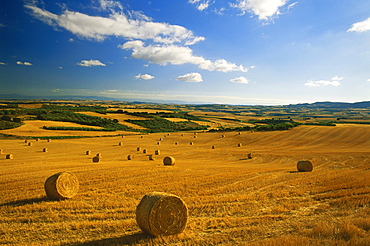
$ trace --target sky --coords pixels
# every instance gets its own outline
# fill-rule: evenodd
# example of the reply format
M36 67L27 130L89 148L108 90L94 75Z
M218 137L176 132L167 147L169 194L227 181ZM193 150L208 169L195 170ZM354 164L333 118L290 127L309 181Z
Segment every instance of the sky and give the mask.
M327 101L340 102L370 101L370 0L159 0L1 0L0 5L0 94L19 94L41 97L53 97L69 95L106 97L129 101L138 100L151 102L157 100L180 101L191 103L206 103L256 105L281 105Z

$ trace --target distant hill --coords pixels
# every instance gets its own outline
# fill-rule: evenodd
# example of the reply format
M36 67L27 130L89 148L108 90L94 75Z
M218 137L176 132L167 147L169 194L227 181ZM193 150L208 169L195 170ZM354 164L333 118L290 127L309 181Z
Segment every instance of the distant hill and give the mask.
M366 108L370 107L370 101L366 101L364 102L347 103L343 102L318 102L312 103L294 104L288 105L288 107L297 108L303 108L301 107L308 108Z

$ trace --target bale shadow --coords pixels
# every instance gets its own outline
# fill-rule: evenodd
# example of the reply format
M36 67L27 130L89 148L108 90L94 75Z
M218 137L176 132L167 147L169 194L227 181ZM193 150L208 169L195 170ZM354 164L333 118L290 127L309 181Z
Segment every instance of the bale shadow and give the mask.
M40 197L42 198L37 198L25 199L9 202L1 204L0 203L0 207L7 206L12 206L16 207L17 206L21 206L29 204L39 203L47 201L49 201L47 197Z
M94 246L121 245L134 245L140 242L141 240L154 239L155 237L147 233L141 232L116 238L110 238L98 240L87 242L82 243L66 244L62 244L62 246Z

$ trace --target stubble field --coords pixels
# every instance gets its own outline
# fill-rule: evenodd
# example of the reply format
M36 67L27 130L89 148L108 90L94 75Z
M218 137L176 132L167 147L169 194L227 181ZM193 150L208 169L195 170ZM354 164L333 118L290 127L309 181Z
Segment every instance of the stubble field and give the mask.
M344 125L335 127L300 126L288 131L262 132L249 132L197 133L196 138L193 133L161 133L146 135L130 135L123 137L100 137L84 139L42 140L32 140L33 145L29 146L22 140L0 140L0 148L4 151L0 156L0 244L17 245L370 245L370 127L363 125ZM135 210L142 197L153 190L179 195L185 202L189 210L188 222L184 232L178 235L156 238L142 232L135 221ZM61 201L50 201L45 198L44 183L48 177L60 171L74 172L80 183L80 192L72 199ZM312 172L297 172L296 163L301 160L310 160L315 165ZM175 166L164 166L162 161L165 156L173 156L176 160ZM102 158L99 163L92 163L92 157L101 152ZM160 155L154 156L155 160L148 160L155 150L160 150ZM9 153L13 154L14 159L4 158ZM134 160L126 160L129 154L134 155ZM247 158L247 153L252 153L252 159ZM48 148L48 152L43 152L43 148ZM86 151L91 151L91 155L86 155Z

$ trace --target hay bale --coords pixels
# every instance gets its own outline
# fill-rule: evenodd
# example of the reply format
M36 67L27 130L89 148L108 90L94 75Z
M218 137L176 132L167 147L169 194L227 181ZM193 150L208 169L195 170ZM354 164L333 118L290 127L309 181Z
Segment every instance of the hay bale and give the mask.
M238 147L242 147L242 144L240 143L239 142Z
M133 155L128 155L127 158L129 160L133 160L134 159Z
M34 143L30 142L29 141L28 146L33 146L33 144Z
M171 156L166 156L163 160L164 165L175 165L175 158Z
M175 142L175 145L178 145L178 142Z
M123 142L119 142L119 146L123 146Z
M162 143L158 142L157 141L157 145L160 145Z
M212 149L215 149L215 146L212 146Z
M194 138L197 138L196 134L195 136L194 134Z
M297 168L299 172L311 172L313 169L313 165L311 161L310 161L304 160L306 161L299 161L297 164Z
M238 132L238 135L241 135L241 132Z
M26 143L28 143L28 140L23 141Z
M147 149L143 149L143 152L144 154L147 153Z
M94 156L96 157L93 157L92 161L96 163L101 161L99 160L102 159L98 156Z
M48 148L43 148L43 152L48 152Z
M158 139L161 141L164 139L162 138Z
M162 236L179 234L185 229L187 221L188 215L188 209L184 201L179 197L175 195L161 192L152 192L145 195L141 200L136 209L136 219L137 223L142 230L155 236Z
M102 158L102 154L101 153L97 153L96 157Z
M3 154L3 150L1 148L0 150L0 154Z
M51 142L51 139L48 139L47 142Z
M91 153L91 151L86 151L86 155L90 155Z
M36 140L38 143L39 139L39 138L37 138Z
M141 147L137 147L137 151L141 151Z
M153 155L149 155L149 160L153 160L154 162L155 159Z
M71 198L77 194L79 189L79 183L77 178L74 174L67 172L61 172L55 174L51 176L45 181L44 186L47 197L52 200L61 200Z
M155 150L155 155L160 155L160 150Z
M248 159L252 159L252 153L248 153L247 156Z
M193 142L190 142L190 145L193 145Z
M141 136L141 138L144 138L144 136Z
M13 159L13 155L11 154L7 154L6 157L6 159Z
M223 138L225 138L225 135L220 136Z

